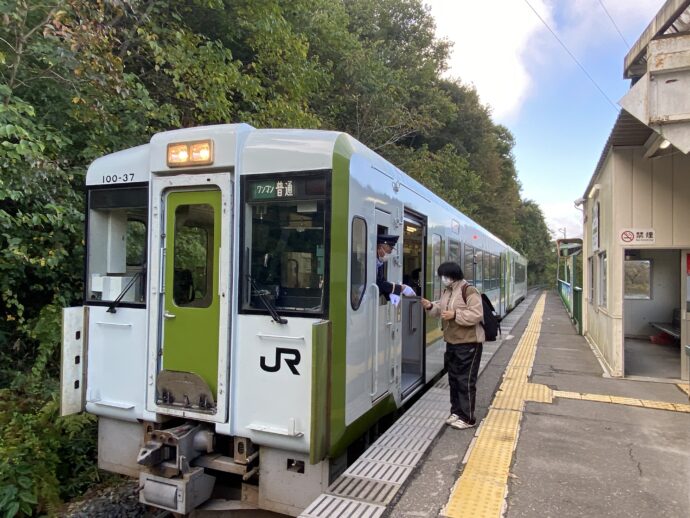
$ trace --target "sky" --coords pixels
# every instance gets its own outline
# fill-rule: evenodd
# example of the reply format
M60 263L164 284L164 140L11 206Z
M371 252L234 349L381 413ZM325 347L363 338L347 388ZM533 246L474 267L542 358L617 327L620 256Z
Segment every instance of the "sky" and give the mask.
M662 0L424 0L436 20L437 36L453 42L453 49L446 76L475 86L482 102L490 107L494 121L508 127L516 139L514 152L523 199L531 199L540 204L552 236L582 237L582 215L574 206L574 201L582 196L596 166L617 116L618 102L630 88L630 80L623 80L623 64L625 56L663 4ZM531 5L566 47L567 52L533 10ZM569 55L568 50L582 67Z

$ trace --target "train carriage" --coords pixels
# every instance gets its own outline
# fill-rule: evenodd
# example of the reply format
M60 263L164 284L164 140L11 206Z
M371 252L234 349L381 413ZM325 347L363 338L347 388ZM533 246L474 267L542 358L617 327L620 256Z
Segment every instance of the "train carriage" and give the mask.
M235 499L233 509L264 509L296 515L347 465L347 448L382 418L404 404L442 371L444 346L438 320L426 318L419 297L438 298L442 289L435 269L445 260L458 261L469 280L490 297L501 317L526 295L526 261L521 255L353 138L340 132L309 130L258 130L242 123L177 130L155 134L148 144L99 158L87 170L87 251L84 307L65 309L63 337L63 415L84 410L99 416L99 465L104 469L140 477L142 502L180 513L190 512L213 494ZM376 282L376 235L400 235L392 259L385 264L388 279L413 286L417 295L392 304L379 294Z

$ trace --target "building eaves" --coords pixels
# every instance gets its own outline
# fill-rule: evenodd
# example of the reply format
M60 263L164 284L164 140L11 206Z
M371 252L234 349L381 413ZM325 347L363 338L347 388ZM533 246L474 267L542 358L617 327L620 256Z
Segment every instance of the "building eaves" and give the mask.
M602 152L594 172L588 184L583 196L586 197L599 174L605 162L608 155L613 147L643 146L653 131L647 126L631 115L626 110L621 110Z

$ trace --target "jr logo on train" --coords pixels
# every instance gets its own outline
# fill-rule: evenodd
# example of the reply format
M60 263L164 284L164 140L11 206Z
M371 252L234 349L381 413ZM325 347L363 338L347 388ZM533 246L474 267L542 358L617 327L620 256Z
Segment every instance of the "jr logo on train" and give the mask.
M352 462L353 445L442 373L444 347L439 322L424 315L420 298L439 299L442 287L435 269L448 259L460 263L467 279L490 298L500 317L512 309L526 294L526 258L349 135L337 132L309 130L259 130L243 123L176 130L153 135L149 143L99 158L87 169L87 252L84 305L64 311L62 383L62 414L86 411L99 416L99 467L140 478L140 501L177 513L189 513L210 499L224 498L235 511L264 509L296 516ZM390 281L407 283L416 293L393 304L379 294L376 281L376 244L379 233L400 236L384 273Z

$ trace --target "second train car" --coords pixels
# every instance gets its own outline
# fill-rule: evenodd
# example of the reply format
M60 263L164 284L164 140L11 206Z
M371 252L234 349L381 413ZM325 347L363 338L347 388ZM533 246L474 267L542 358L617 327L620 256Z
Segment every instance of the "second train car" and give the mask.
M103 469L139 477L142 502L178 513L188 513L224 487L235 509L264 509L297 516L347 465L347 448L386 415L400 407L442 371L444 346L438 320L425 318L419 297L438 299L442 288L435 270L443 260L460 262L468 280L489 296L501 317L511 310L526 294L526 258L346 133L329 131L256 129L243 123L167 131L153 136L150 143L99 158L88 168L85 295L83 307L65 309L63 356L63 415L84 410L99 416L99 464ZM376 235L393 234L401 236L386 271L387 279L412 285L418 294L393 305L379 295L376 283Z

